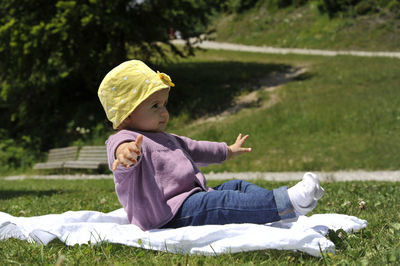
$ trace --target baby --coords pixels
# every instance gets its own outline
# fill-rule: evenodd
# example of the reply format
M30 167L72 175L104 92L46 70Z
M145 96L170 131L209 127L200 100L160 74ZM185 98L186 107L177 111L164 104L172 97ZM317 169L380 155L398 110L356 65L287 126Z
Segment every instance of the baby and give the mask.
M193 140L189 138L164 132L169 119L169 114L166 107L168 100L170 88L174 86L169 76L163 73L155 72L144 63L138 60L132 60L123 63L111 70L102 81L98 91L98 95L108 118L118 132L110 136L106 142L109 166L113 172L116 192L119 200L127 213L129 221L144 230L160 228L175 228L192 225L243 223L252 223L263 224L280 220L295 219L300 215L305 215L313 209L324 193L317 176L311 173L306 173L298 184L288 189L286 186L268 190L242 180L229 181L213 188L207 187L205 177L198 167L229 160L241 154L251 152L251 148L242 147L249 135L239 134L235 142L229 146L225 143Z

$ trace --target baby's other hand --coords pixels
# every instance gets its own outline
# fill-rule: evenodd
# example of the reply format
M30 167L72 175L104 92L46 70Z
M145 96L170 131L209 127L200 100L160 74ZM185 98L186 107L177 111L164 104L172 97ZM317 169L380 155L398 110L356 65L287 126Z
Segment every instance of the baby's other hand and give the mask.
M228 155L227 159L231 159L234 157L243 153L250 152L251 150L251 148L246 148L242 147L242 146L246 140L249 136L249 135L242 136L242 134L239 134L234 144L228 146Z
M112 168L113 172L117 169L118 165L121 165L127 168L128 168L133 165L137 165L137 158L142 155L141 154L141 148L143 139L143 135L139 134L136 139L135 141L130 142L126 142L119 145L116 151L116 158L113 163Z

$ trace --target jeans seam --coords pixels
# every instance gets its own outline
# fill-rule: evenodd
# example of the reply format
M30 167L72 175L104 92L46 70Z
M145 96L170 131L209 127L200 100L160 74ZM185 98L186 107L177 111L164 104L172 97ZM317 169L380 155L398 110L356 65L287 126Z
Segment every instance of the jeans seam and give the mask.
M217 208L213 208L205 210L201 212L196 213L192 215L179 218L179 219L184 218L192 217L200 215L206 213L210 211L221 210L230 210L244 212L251 212L268 211L276 211L277 213L277 209L273 208L274 209L265 209L263 208L254 210L240 209L235 208L231 208L215 207Z

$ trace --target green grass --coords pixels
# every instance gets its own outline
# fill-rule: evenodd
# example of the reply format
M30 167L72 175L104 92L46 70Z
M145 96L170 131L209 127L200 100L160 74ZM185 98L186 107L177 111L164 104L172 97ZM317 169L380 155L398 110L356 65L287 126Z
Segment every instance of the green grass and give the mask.
M376 182L336 182L323 184L326 193L312 213L340 213L357 216L368 221L367 228L355 233L348 234L331 232L330 238L336 245L336 255L326 255L322 258L316 258L300 252L269 250L228 254L212 257L179 255L141 249L116 244L104 243L100 245L83 245L67 246L59 241L53 241L46 246L36 245L13 239L5 241L0 241L0 265L35 265L39 264L46 265L63 262L57 265L77 264L92 265L114 264L121 265L131 264L152 265L257 265L275 265L298 264L313 265L317 264L342 265L354 265L367 264L371 265L386 264L397 264L400 259L400 245L398 240L400 236L400 230L398 206L400 199L400 187L398 183ZM10 181L0 180L0 210L15 216L30 216L43 215L51 213L60 213L70 210L94 210L106 212L121 208L115 194L113 180L79 180L75 181L57 180L36 180ZM295 182L281 183L256 180L256 184L269 189L282 185L293 185ZM366 202L366 209L360 209L358 203L362 200ZM210 186L218 185L217 181L208 181Z
M218 41L230 42L251 45L300 48L351 50L365 50L400 51L400 19L396 17L386 10L382 10L380 13L354 17L347 16L343 17L340 16L330 19L327 14L324 15L319 12L315 2L298 8L291 7L274 11L272 11L266 7L268 1L264 1L264 3L255 8L246 11L240 14L226 14L216 18L214 25L216 32L215 39Z
M227 51L210 50L198 51L196 56L177 60L159 66L159 70L170 74L176 85L171 91L168 107L171 113L171 119L167 131L195 138L233 143L238 133L251 134L246 144L253 148L252 152L222 165L208 167L205 171L322 171L351 170L361 169L370 170L391 170L400 169L400 138L398 134L400 127L400 59L344 56L331 57L296 55L276 55ZM305 68L307 72L296 79L283 85L273 93L259 92L259 100L256 104L222 120L213 122L197 123L196 119L203 117L212 117L229 107L236 96L243 95L258 89L260 79L266 78L277 72L287 71L292 68ZM96 132L94 143L89 136L75 142L88 145L104 143L110 133L111 125L92 131ZM273 96L279 97L279 102L268 109L259 107ZM12 172L4 172L0 171L3 176Z
M233 142L239 132L252 135L245 145L254 148L252 152L220 165L208 167L204 171L327 171L360 169L373 170L400 169L400 163L400 74L400 60L380 58L302 56L298 55L274 55L221 51L202 51L195 57L173 61L160 70L169 73L177 86L171 90L169 108L173 116L168 131L198 139ZM330 238L336 243L336 255L316 258L297 252L270 250L229 254L213 257L178 255L135 248L115 244L87 245L69 247L58 241L53 241L47 247L16 240L0 241L0 265L30 264L133 264L156 265L170 264L227 265L277 265L298 264L361 265L398 264L400 260L400 230L398 206L400 199L400 183L372 182L339 182L323 184L327 192L313 213L340 213L352 215L368 220L368 228L353 234L331 234ZM315 7L308 5L297 10L284 9L272 15L264 10L252 10L237 17L224 17L217 25L217 40L248 44L284 47L399 51L399 22L380 14L369 17L334 19L319 15ZM32 216L76 210L94 210L106 212L120 208L111 180L82 180L78 181L46 180L4 181L0 179L0 211L17 216ZM306 73L275 90L280 102L265 110L260 106L274 95L267 92L259 92L260 100L253 106L217 122L192 123L199 117L215 115L230 106L234 97L256 90L260 79L279 71L285 71L291 68L307 68ZM257 180L257 184L267 188L295 184L261 181ZM98 130L95 141L86 139L77 142L102 143L102 130ZM367 207L361 210L358 203L363 200ZM208 184L213 186L218 184L214 181Z
M346 56L329 57L292 55L275 55L225 51L210 50L197 52L197 56L174 61L165 66L161 66L160 70L169 73L177 85L171 91L168 107L171 113L171 118L167 131L194 138L233 143L238 133L251 135L245 145L253 148L252 152L232 161L206 168L205 172L214 171L218 172L227 171L235 172L248 171L302 171L370 170L393 170L400 169L400 138L398 133L400 128L400 63L399 59L383 58L369 58ZM197 119L201 117L212 117L231 105L235 96L246 94L259 88L259 81L277 72L286 71L291 68L305 68L306 72L293 81L283 84L274 92L260 92L258 103L222 120L199 123ZM279 102L269 108L261 108L262 104L273 96L279 97ZM110 131L106 130L102 138L99 131L96 138L106 140Z
M399 169L400 89L400 61L396 59L347 57L331 57L259 54L222 51L203 51L194 58L183 59L169 64L168 70L177 86L171 90L170 103L173 117L169 127L169 131L199 139L233 142L239 132L252 135L246 144L254 148L252 152L218 166L207 167L204 171L286 171L366 169L370 170ZM323 184L327 192L313 213L342 213L356 216L368 220L368 228L353 234L330 234L337 247L337 255L315 258L302 253L272 250L231 254L214 257L175 255L112 244L86 245L69 247L55 240L47 246L39 246L16 240L0 241L0 264L8 264L106 264L197 264L201 265L230 264L250 265L261 264L336 264L342 265L353 264L398 264L400 257L399 234L400 230L398 204L400 198L399 183L373 182L340 182ZM0 210L17 216L31 216L85 209L106 212L120 208L111 180L72 181L44 180L5 181L0 179ZM259 93L260 101L255 105L217 122L191 123L194 119L204 115L214 115L229 106L234 97L257 89L258 80L275 72L293 68L306 68L307 72L295 80L285 84L275 92L280 101L268 109L259 107L272 96L270 92ZM280 186L285 183L257 181L259 185L269 188ZM178 102L185 90L192 96L189 101ZM358 203L362 200L366 202L366 209L361 210ZM209 185L217 185L215 181Z
M318 171L352 170L356 169L375 170L392 170L400 168L400 139L398 134L400 127L400 63L399 59L354 57L348 56L329 57L286 55L273 55L210 50L198 53L197 57L185 60L169 66L176 80L181 79L180 75L202 78L193 82L180 80L171 92L169 106L173 105L175 95L185 90L193 92L195 101L186 101L183 109L192 108L190 113L184 112L177 116L173 113L168 131L198 139L205 139L233 143L238 133L250 134L246 145L253 148L252 152L220 165L208 167L204 171L304 171L309 170ZM221 106L225 107L231 104L232 95L240 94L241 90L249 91L254 90L260 77L266 77L274 71L284 70L290 67L306 68L307 72L295 80L283 85L275 92L281 101L269 108L260 108L262 101L266 101L272 96L268 93L260 94L260 101L258 105L243 110L222 120L211 122L193 123L197 110L211 114ZM223 87L225 81L229 97L215 93L215 86ZM207 87L207 81L213 82L213 77L219 79L224 75L228 75L222 82ZM238 67L247 82L228 80L236 78ZM254 71L255 68L264 71L264 75ZM181 74L182 65L189 69ZM230 79L229 73L235 73Z

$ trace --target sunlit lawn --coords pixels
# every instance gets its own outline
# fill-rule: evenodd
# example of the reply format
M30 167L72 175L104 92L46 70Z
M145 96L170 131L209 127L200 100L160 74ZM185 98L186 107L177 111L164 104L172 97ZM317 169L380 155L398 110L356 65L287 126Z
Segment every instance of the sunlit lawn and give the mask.
M158 265L230 265L234 264L255 265L261 264L270 265L293 263L294 264L359 264L368 263L372 265L394 263L400 261L400 228L398 206L400 199L400 187L398 183L372 182L340 182L336 183L325 183L326 195L320 200L316 209L311 213L339 213L357 216L368 221L367 228L353 234L342 234L340 239L335 233L330 236L336 245L336 255L318 258L299 252L268 250L230 254L209 257L196 255L186 256L146 250L121 245L105 243L98 245L77 245L70 247L59 241L54 241L46 246L37 245L13 239L5 241L0 241L0 265L23 264L27 265L36 264L54 264L58 261L62 261L63 265L70 264L129 264ZM0 180L0 201L1 211L9 213L15 216L33 216L51 213L60 213L70 210L93 210L106 212L121 208L116 197L112 180L79 180L75 181L57 180L36 180L10 181ZM282 185L293 185L293 182L284 183L261 181L256 181L257 184L270 189ZM364 209L360 209L359 204L362 200L366 203ZM216 181L209 181L210 186L218 185Z
M250 134L247 145L254 148L252 152L241 158L206 170L221 171L297 171L314 170L329 171L363 169L367 170L400 169L400 85L400 60L385 58L368 58L345 56L331 57L283 55L272 55L209 50L198 54L196 58L187 60L170 66L172 76L176 76L176 87L171 92L171 109L175 98L183 91L192 95L182 109L191 112L180 111L180 115L172 114L170 131L197 139L206 139L233 143L238 133ZM231 97L256 89L259 80L270 76L277 72L291 68L304 68L306 72L296 80L286 83L272 92L259 93L259 102L253 106L221 120L202 123L193 123L192 116L218 113L218 109L231 104ZM272 94L280 100L270 108L261 108L262 104L270 98ZM226 89L218 94L216 87L222 88L225 84ZM230 91L230 97L223 95L226 91ZM193 77L194 81L188 78Z
M209 51L198 53L197 57L179 61L168 65L169 72L177 86L171 90L170 104L172 119L168 131L199 139L233 142L239 132L251 135L246 144L254 149L251 153L218 166L209 167L204 171L325 171L358 169L375 170L400 169L400 134L400 61L396 59L345 57L329 57L282 55L268 55L249 53ZM396 264L400 259L399 234L400 230L398 206L400 199L400 183L370 182L339 182L323 184L327 192L313 213L340 213L354 215L368 221L368 227L362 231L332 239L337 245L337 255L317 258L298 252L269 250L217 256L213 257L177 255L106 243L96 246L86 245L70 247L56 241L46 246L39 246L16 240L0 241L0 264L54 264L60 262L67 264L197 264L201 265L230 264L345 264ZM0 181L0 211L19 216L31 216L85 209L106 212L120 208L111 180L82 180L78 181L48 180ZM230 106L234 97L257 89L257 81L275 72L283 71L293 68L306 68L306 74L274 90L280 101L268 108L260 108L271 96L269 92L259 93L260 100L254 105L219 121L200 123L193 123L198 117L215 115ZM262 181L258 181L259 185L271 188L284 184ZM359 201L366 201L366 209L359 209ZM180 109L174 108L181 99L188 99L179 103ZM216 185L215 181L209 185Z

